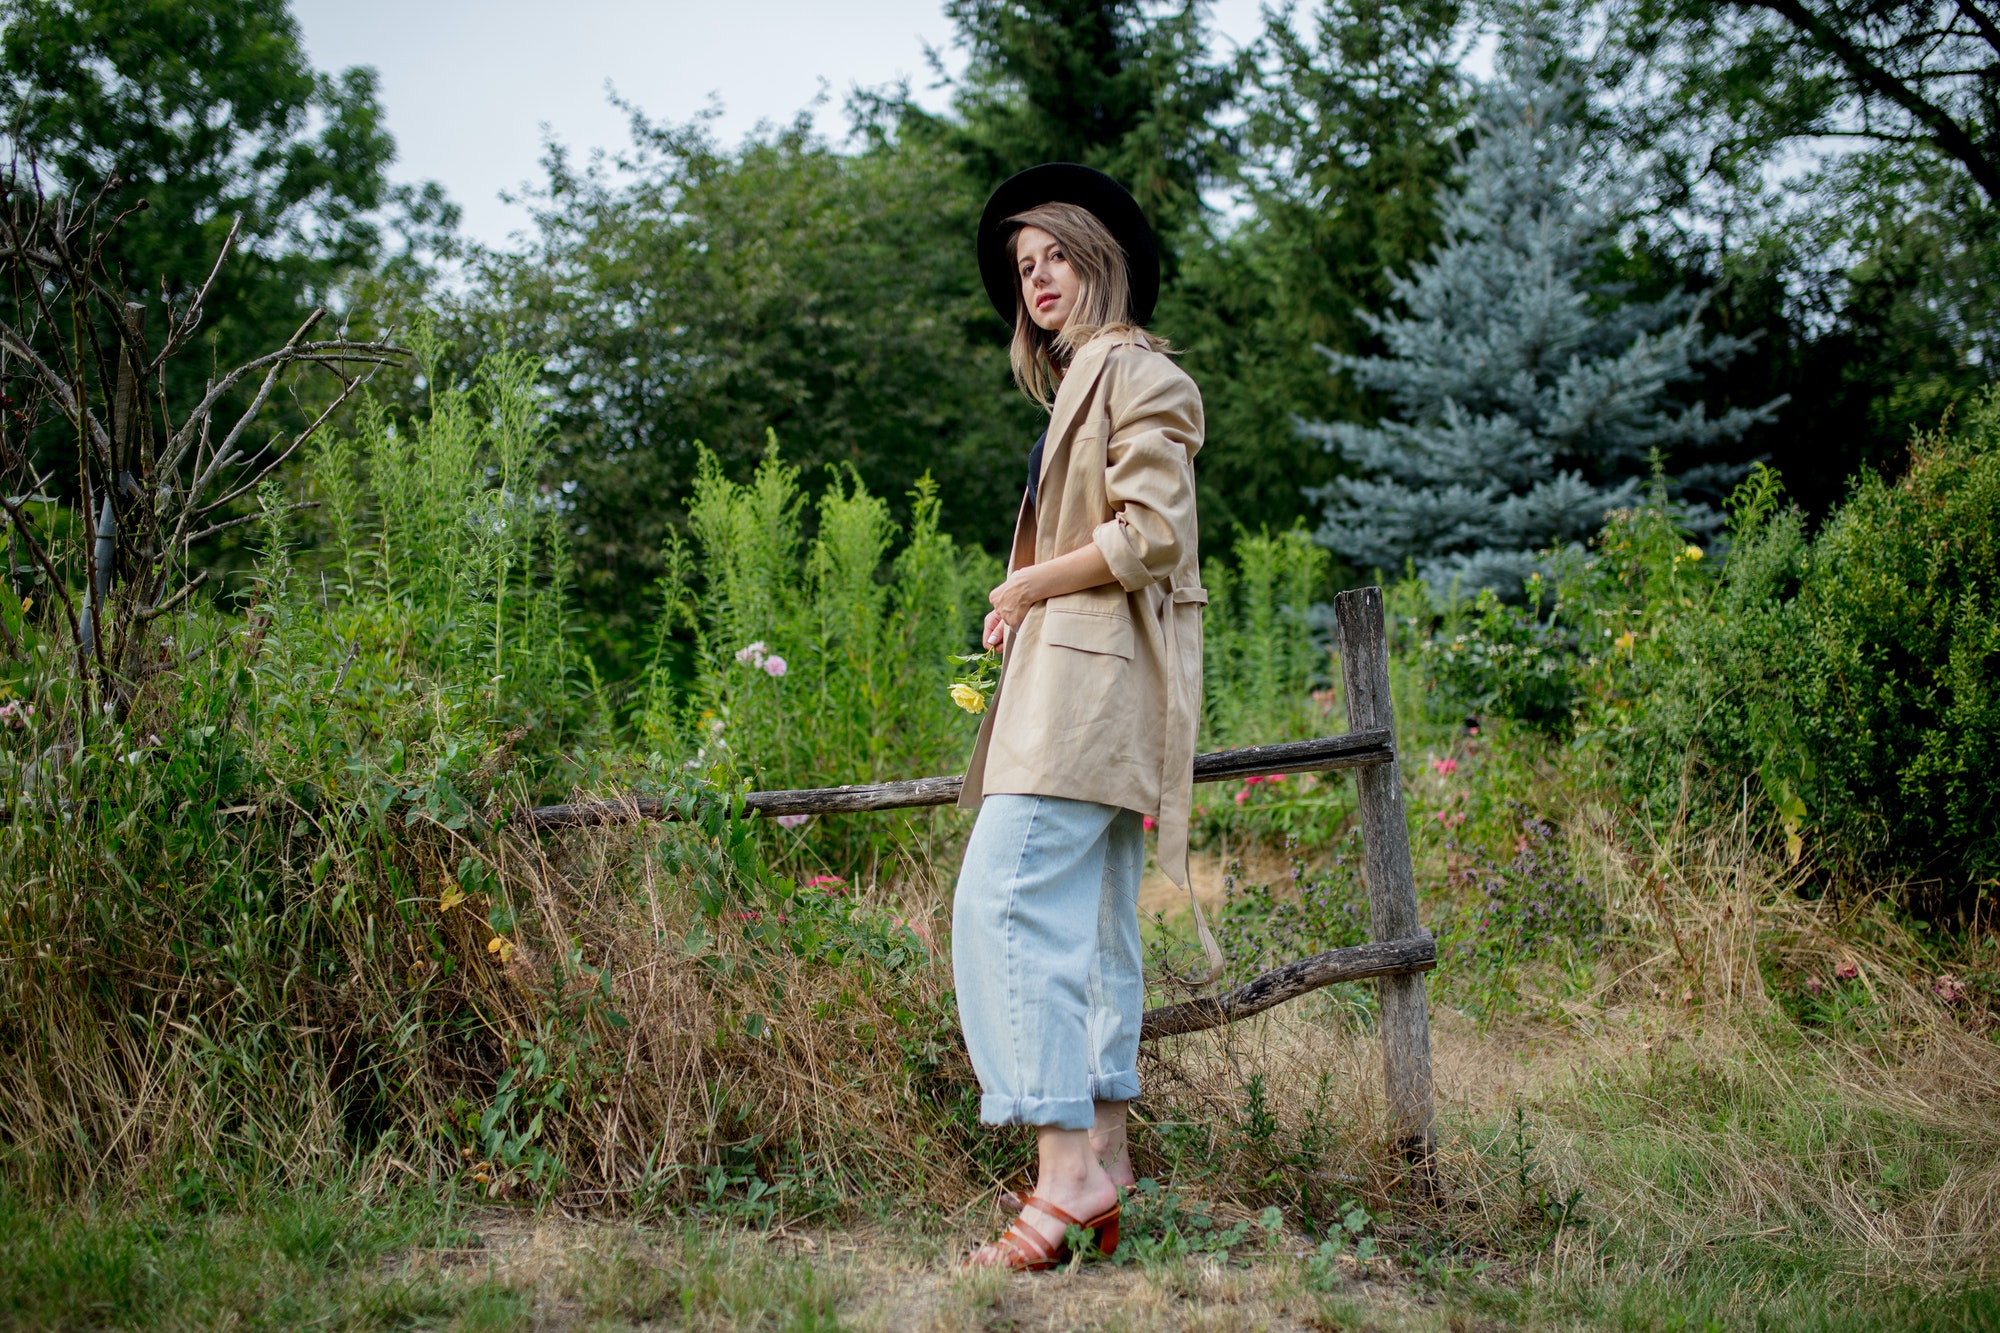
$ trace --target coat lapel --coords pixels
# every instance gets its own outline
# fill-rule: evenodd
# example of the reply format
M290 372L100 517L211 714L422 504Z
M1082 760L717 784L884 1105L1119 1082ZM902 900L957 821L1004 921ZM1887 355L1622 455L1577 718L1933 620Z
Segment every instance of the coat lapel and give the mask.
M1089 399L1112 348L1135 340L1127 333L1102 336L1094 339L1080 350L1064 377L1053 405L1050 426L1043 454L1039 484L1046 481L1056 457L1067 449L1070 431L1080 410Z

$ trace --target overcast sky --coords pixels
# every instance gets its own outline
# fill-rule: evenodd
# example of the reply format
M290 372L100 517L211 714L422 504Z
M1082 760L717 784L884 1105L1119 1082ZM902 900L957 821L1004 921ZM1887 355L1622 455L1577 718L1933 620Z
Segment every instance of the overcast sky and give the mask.
M526 224L525 212L497 197L536 179L544 126L578 154L627 143L626 121L606 100L606 80L654 119L685 120L716 98L724 109L717 131L732 142L762 120L787 122L826 86L830 101L820 115L821 128L836 135L846 128L841 108L849 89L908 78L923 104L942 106L923 55L926 42L943 50L954 69L961 63L939 0L563 0L292 0L312 59L322 70L372 64L380 74L380 93L400 154L392 175L401 180L437 179L464 211L464 233L495 245ZM1260 0L1216 0L1210 17L1220 43L1248 44L1261 29Z

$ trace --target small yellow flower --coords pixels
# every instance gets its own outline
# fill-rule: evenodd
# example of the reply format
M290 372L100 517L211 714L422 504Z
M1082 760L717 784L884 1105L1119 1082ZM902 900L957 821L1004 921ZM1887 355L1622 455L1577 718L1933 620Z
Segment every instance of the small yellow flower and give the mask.
M952 684L949 692L953 702L963 710L976 715L984 712L987 706L987 697L973 686L961 682Z
M1695 545L1689 544L1683 548L1680 557L1691 562L1699 561L1703 558L1704 554L1701 548Z
M1614 641L1616 646L1619 650L1630 652L1635 644L1636 639L1633 631L1627 630Z
M454 883L446 886L441 895L439 902L439 909L441 913L449 911L461 903L465 901L466 895L460 886Z
M510 962L515 952L515 944L503 937L497 935L488 941L487 951L497 956L500 962L505 963Z

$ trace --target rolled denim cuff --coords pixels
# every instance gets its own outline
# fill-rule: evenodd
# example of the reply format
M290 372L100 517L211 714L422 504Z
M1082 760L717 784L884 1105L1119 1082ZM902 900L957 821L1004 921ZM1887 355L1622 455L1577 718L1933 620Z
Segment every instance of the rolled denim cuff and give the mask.
M1094 1107L1091 1099L1062 1098L1013 1097L988 1093L981 1096L980 1121L990 1125L1022 1124L1067 1129L1090 1129L1094 1123Z
M1140 1083L1138 1074L1135 1070L1110 1074L1095 1074L1091 1076L1092 1096L1094 1102L1121 1102L1135 1100L1140 1094Z

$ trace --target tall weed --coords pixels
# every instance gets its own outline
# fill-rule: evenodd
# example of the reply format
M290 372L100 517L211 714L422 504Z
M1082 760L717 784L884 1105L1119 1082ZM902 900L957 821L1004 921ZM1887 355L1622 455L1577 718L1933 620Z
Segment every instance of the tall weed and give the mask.
M1210 600L1204 619L1204 738L1212 748L1231 748L1314 736L1326 717L1312 693L1329 685L1329 648L1315 626L1314 610L1325 594L1330 568L1330 553L1313 542L1303 526L1278 533L1240 534L1233 549L1234 562L1214 557L1204 563L1203 578Z
M798 469L781 462L774 447L748 483L731 482L714 456L703 452L690 511L691 546L670 550L660 650L641 719L644 737L666 761L692 767L720 786L804 787L887 781L962 770L977 723L950 700L951 654L971 651L999 567L985 552L960 546L938 528L937 487L925 476L910 495L912 522L902 543L885 501L868 493L854 474L835 471L815 501L807 501ZM937 817L921 815L862 823L835 821L813 832L814 854L833 862L878 861ZM669 653L676 632L692 639L691 669L674 672Z
M431 411L407 421L368 411L350 436L320 441L310 478L324 509L318 549L301 551L282 495L264 492L263 554L241 611L192 605L175 615L161 641L175 656L144 677L126 718L87 718L83 730L59 737L49 714L16 707L0 736L12 817L0 832L0 947L13 962L1 1000L0 1170L35 1195L149 1180L201 1196L255 1179L301 1180L357 1145L423 1143L455 1086L499 1057L487 961L500 961L512 921L491 890L491 830L514 795L575 780L571 749L602 735L601 713L580 685L561 622L566 564L552 501L534 485L543 441L527 364L501 358L469 384L430 383ZM62 680L24 679L25 698L46 697Z

